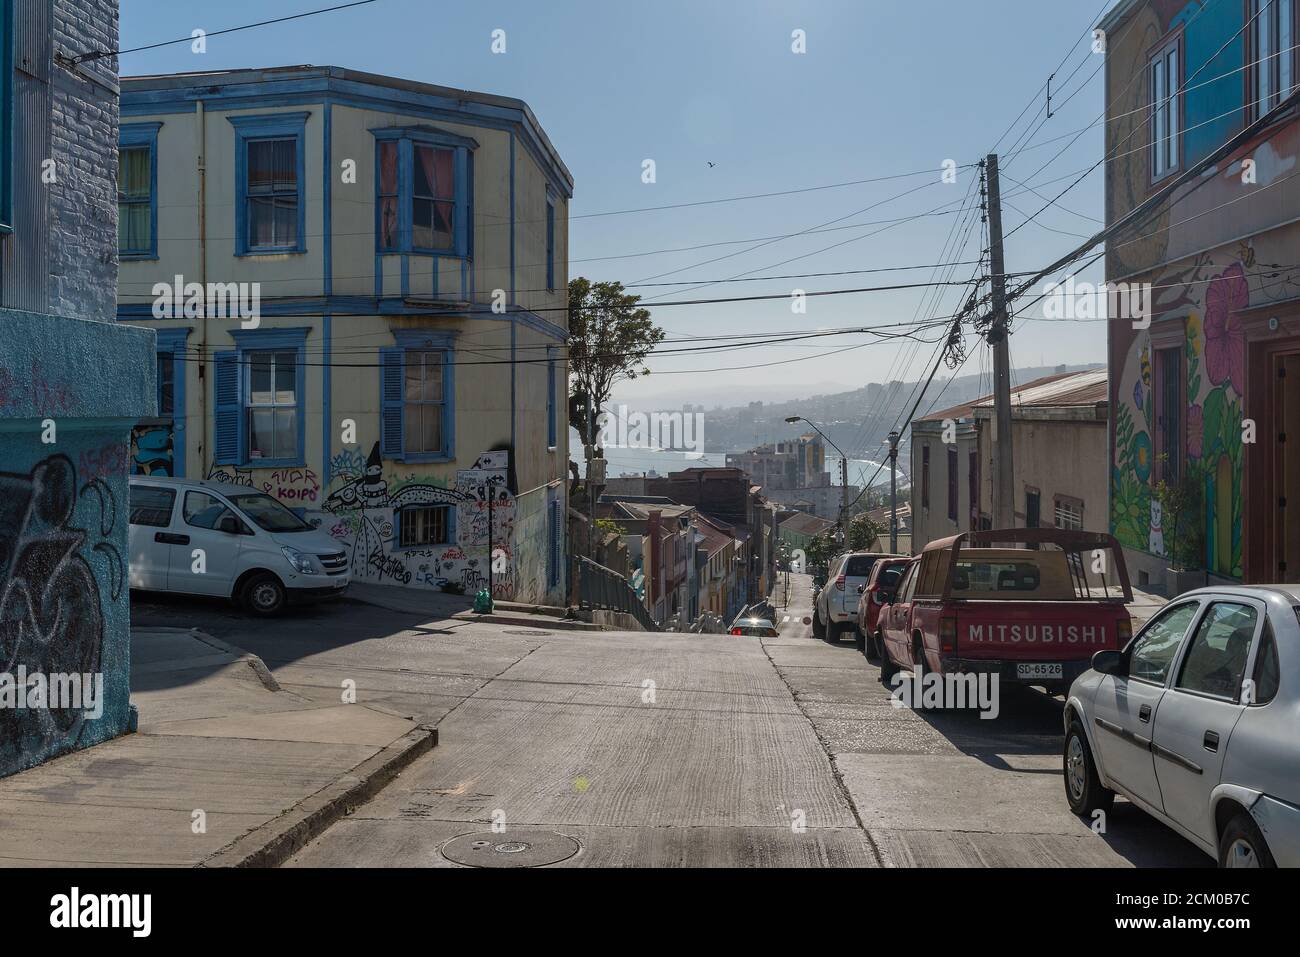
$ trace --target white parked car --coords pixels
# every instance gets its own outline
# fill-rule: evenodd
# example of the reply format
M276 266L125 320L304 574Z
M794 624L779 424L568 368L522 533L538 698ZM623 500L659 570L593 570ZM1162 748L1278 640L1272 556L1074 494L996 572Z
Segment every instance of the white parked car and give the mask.
M1178 596L1153 617L1122 651L1099 651L1088 670L1073 683L1064 711L1066 734L1063 754L1066 794L1072 811L1088 818L1109 807L1117 791L1229 867L1300 866L1300 584L1197 589Z
M838 642L842 633L857 628L859 588L865 586L875 562L884 554L871 552L850 552L834 558L830 564L830 571L826 585L818 592L814 602L812 636Z
M248 487L209 481L159 477L132 476L130 480L129 548L131 588L232 598L257 615L276 615L291 601L313 600L342 594L351 580L347 553L332 537L307 523L273 497Z

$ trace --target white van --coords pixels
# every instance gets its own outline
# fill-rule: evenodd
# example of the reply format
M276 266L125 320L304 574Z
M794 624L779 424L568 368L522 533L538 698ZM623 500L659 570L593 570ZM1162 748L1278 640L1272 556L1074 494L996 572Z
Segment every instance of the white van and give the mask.
M267 617L279 613L289 602L340 596L351 581L347 553L333 538L304 521L273 497L246 486L179 478L131 476L129 513L130 587L138 589L232 598L253 613Z

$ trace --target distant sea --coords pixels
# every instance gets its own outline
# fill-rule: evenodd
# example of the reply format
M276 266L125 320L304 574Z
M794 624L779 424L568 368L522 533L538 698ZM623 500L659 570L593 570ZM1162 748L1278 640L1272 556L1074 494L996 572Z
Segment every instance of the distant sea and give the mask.
M638 475L652 470L662 475L692 467L713 468L726 466L726 453L711 452L700 455L670 450L635 448L606 448L607 474L610 478L618 477L626 473ZM878 469L880 463L872 460L850 458L848 464L849 485L861 486L875 474L874 485L887 486L889 481L888 467ZM840 460L838 456L828 456L825 463L833 486L840 485ZM585 472L585 464L581 461L582 445L571 445L570 454L579 465L580 472ZM900 483L904 480L900 468Z

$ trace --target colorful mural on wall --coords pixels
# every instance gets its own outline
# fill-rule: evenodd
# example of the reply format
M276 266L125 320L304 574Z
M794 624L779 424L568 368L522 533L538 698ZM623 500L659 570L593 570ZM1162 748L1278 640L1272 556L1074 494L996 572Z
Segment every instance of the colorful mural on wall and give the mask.
M377 442L365 458L355 449L345 450L331 459L329 489L315 512L309 508L306 515L348 547L355 579L441 589L451 585L470 593L488 585L490 559L493 596L507 600L515 596L516 584L514 555L515 498L509 487L509 452L493 451L482 453L471 468L457 471L454 486L447 486L434 477L392 471L393 462L384 463ZM400 547L396 512L405 506L446 505L455 509L455 542L426 547Z
M130 452L132 473L143 475L170 476L174 475L173 451L173 426L171 421L152 424L138 424L132 428Z
M1233 314L1251 305L1249 271L1254 265L1254 250L1243 244L1238 259L1225 266L1217 265L1209 255L1198 257L1191 266L1167 271L1155 280L1157 318L1149 330L1135 334L1122 369L1115 369L1114 447L1111 505L1112 531L1125 546L1168 558L1170 528L1151 492L1155 480L1156 386L1150 332L1159 331L1162 322L1184 319L1185 427L1184 471L1199 492L1200 507L1196 525L1204 537L1204 560L1210 571L1229 577L1242 578L1242 411L1244 391L1245 338Z

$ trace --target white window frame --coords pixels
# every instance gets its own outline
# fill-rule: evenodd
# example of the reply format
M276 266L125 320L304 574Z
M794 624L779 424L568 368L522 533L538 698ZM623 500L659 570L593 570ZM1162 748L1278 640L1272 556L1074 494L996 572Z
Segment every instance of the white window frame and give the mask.
M1181 165L1181 132L1182 93L1181 66L1183 58L1181 36L1177 36L1162 46L1148 59L1147 70L1149 87L1151 164L1152 180L1157 181L1179 170Z

